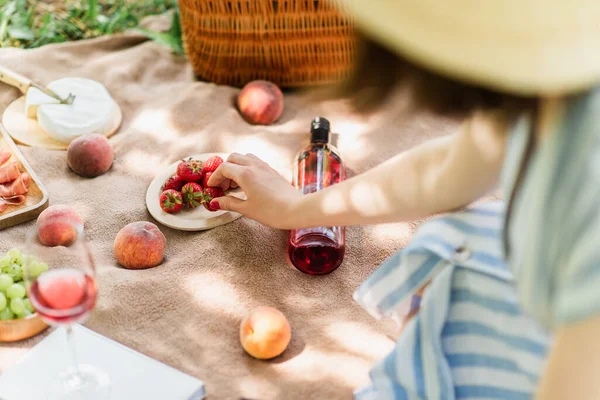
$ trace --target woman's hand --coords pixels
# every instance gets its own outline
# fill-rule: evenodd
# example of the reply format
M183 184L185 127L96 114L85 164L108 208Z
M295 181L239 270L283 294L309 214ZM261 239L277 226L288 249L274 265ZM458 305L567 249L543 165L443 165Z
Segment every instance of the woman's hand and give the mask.
M225 190L239 186L245 193L248 200L242 200L232 196L226 196L215 199L210 203L214 208L217 202L219 209L237 212L268 226L281 229L291 229L286 223L302 195L289 182L267 164L254 155L250 154L244 155L233 153L228 158L211 176L208 183L211 186L217 186Z

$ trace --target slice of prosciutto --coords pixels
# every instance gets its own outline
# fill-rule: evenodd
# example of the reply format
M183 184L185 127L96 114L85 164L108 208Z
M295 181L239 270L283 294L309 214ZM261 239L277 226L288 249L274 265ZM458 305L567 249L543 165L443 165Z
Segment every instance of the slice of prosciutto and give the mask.
M26 172L21 174L21 177L26 188L28 188L30 183L31 179L30 175Z
M10 159L12 155L12 153L8 151L2 150L0 150L0 166L2 165Z
M0 213L4 212L9 205L19 205L24 204L26 200L26 196L22 195L17 196L4 198L0 198Z
M21 174L19 167L19 162L13 161L0 166L0 183L10 182L18 178Z
M0 198L0 202L1 201L11 205L20 205L26 202L26 196L24 195L19 195L17 196L10 197L4 198Z
M19 176L11 182L4 183L0 184L0 197L7 198L23 195L28 192L28 187L30 180L29 174L24 174Z

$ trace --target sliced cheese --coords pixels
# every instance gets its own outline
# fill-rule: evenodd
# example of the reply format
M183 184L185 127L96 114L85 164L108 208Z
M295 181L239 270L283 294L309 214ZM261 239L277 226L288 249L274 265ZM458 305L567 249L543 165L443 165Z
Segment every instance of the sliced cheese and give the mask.
M28 118L36 118L39 105L46 104L58 104L60 101L50 96L38 89L34 87L30 87L27 91L25 101L25 112Z
M69 143L74 139L85 134L96 133L105 134L118 107L104 86L98 82L92 80L80 78L63 78L50 83L48 87L62 97L67 97L71 92L75 97L73 104L42 104L38 106L37 117L40 126L51 138L64 143Z

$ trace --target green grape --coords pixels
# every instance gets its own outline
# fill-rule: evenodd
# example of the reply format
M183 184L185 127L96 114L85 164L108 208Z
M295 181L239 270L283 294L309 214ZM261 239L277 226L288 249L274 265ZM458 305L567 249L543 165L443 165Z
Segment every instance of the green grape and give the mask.
M13 313L17 315L23 315L26 309L22 298L15 298L11 300L10 304L10 308Z
M7 305L7 299L4 293L0 292L0 311L1 311L5 309Z
M42 273L47 272L49 268L48 264L44 262L40 262L40 266L41 266Z
M4 269L5 268L12 264L12 261L10 256L9 255L5 255L0 258L0 271L3 271Z
M23 271L20 265L16 264L11 264L9 267L5 268L5 273L6 273L12 277L14 281L19 281L23 279Z
M12 299L19 298L24 298L26 294L26 290L23 284L14 283L6 290L6 294L8 298Z
M23 255L19 249L13 248L7 252L7 255L11 258L11 262L14 264L18 264L20 266L24 265L23 264Z
M26 309L30 312L33 313L35 311L31 303L31 301L27 298L26 297L23 301ZM1 307L0 309L1 311Z
M31 279L35 279L36 278L40 275L48 270L48 265L45 263L36 261L32 261L29 265L28 270L29 275Z
M27 309L25 309L23 313L23 314L20 315L21 318L24 318L29 316L32 315L32 312Z
M13 278L10 275L6 274L0 274L0 292L5 291L11 286L14 282Z
M14 318L14 314L13 313L8 306L4 310L0 311L0 320L4 321L6 320L10 320Z

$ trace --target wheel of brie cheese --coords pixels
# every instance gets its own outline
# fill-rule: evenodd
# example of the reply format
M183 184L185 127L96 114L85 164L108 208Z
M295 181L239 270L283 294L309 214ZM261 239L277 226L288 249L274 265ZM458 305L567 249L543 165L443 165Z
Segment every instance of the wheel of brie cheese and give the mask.
M112 118L118 107L104 86L100 83L89 79L68 77L51 82L47 87L65 99L70 93L76 96L72 104L57 104L55 99L34 88L28 90L26 98L26 112L29 117L35 112L40 126L49 136L58 141L65 143L69 143L74 139L82 135L94 133L104 134L109 127Z

